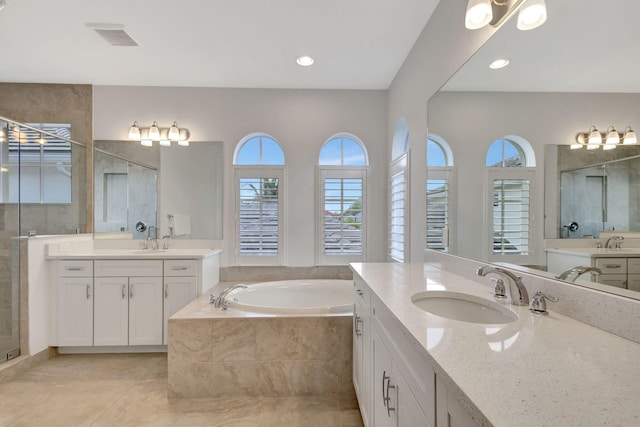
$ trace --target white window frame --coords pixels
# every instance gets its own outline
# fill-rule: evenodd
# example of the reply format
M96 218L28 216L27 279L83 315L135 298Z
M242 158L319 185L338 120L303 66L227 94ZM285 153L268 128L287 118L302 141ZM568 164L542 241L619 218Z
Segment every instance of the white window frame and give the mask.
M443 238L444 252L455 252L456 248L456 186L456 171L454 166L448 166L446 167L427 167L427 182L425 182L425 210L427 231L427 235L426 239L428 239L428 201L426 197L426 189L429 180L447 180L447 226L443 233ZM425 248L428 249L427 244L425 240Z
M535 222L534 211L535 189L535 167L486 167L485 193L486 197L485 211L485 242L484 246L485 250L485 258L490 262L507 262L517 264L531 264L534 257L534 240ZM493 229L493 210L494 208L493 181L502 179L520 179L529 181L529 248L528 254L524 255L510 255L494 254L493 249L494 242Z
M390 169L388 187L389 206L388 256L391 261L401 262L405 262L408 252L409 239L407 238L410 234L410 151L408 150L391 162ZM394 206L394 179L403 174L404 190L404 198L400 199L401 206ZM401 209L401 216L395 215L397 209ZM402 222L396 222L398 218L402 218Z
M235 165L235 172L234 186L235 208L235 265L284 265L286 261L285 254L285 238L286 222L285 211L286 193L285 166L247 166ZM240 178L261 178L278 179L278 232L277 255L263 255L257 256L245 255L241 255L240 250Z
M343 166L317 166L317 198L316 239L317 243L316 248L316 263L319 265L338 265L347 264L351 262L362 262L366 261L367 246L367 202L366 198L367 188L367 174L368 166L349 167ZM362 235L362 250L361 255L329 255L325 254L325 245L324 238L325 234L324 207L324 183L327 178L346 179L362 179L362 221L361 225Z

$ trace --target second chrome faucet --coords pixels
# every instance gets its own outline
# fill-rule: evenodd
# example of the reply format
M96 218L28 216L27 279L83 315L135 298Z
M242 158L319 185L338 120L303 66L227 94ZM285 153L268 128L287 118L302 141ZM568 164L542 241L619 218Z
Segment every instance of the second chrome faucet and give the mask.
M516 275L510 271L499 267L487 266L478 267L477 274L480 276L485 276L492 273L496 274L507 280L509 284L510 293L512 304L524 306L529 305L529 298L527 290L522 281L521 277ZM513 286L515 286L517 293L517 297L514 297L514 293Z

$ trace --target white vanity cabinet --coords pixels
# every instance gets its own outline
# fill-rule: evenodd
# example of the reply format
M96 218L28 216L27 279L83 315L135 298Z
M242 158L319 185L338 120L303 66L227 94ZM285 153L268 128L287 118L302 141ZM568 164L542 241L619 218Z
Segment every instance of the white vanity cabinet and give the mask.
M163 260L95 260L94 341L94 346L147 345L161 345L163 341Z
M168 344L168 319L174 314L197 297L197 260L164 260L164 306L163 335L163 344Z
M93 320L94 294L93 271L93 261L81 260L67 260L58 262L57 322L58 326L58 343L62 346L89 346L93 344Z
M436 427L477 427L477 424L448 389L444 383L440 378L436 377L436 386L437 394L436 398L437 416L437 422Z
M354 292L353 297L354 303L353 328L353 379L354 387L358 400L363 421L365 426L372 425L369 420L371 401L371 325L370 291L360 278L354 281Z
M422 426L435 427L435 374L428 362L422 357L417 345L396 322L393 316L362 280L356 279L354 287L354 372L354 383L365 426L396 426L405 427Z

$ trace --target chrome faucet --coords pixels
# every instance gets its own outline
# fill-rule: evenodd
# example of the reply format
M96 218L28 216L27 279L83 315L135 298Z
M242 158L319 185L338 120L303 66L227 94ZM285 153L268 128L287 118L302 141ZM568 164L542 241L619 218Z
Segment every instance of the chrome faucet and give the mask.
M565 271L556 276L557 279L570 281L573 282L581 275L590 271L592 275L598 276L602 274L600 269L596 267L586 266L576 266Z
M611 249L610 243L613 241L614 242L616 242L616 247L620 249L621 241L625 239L624 238L623 236L613 236L609 238L608 238L606 242L604 247L607 249Z
M246 289L248 285L242 284L237 284L233 286L228 287L221 292L217 297L211 296L210 303L214 303L214 307L226 309L227 304L226 298L229 293L234 290L239 288Z
M478 267L477 275L482 276L493 273L497 274L508 280L512 304L524 306L529 305L529 298L527 290L522 281L521 277L516 275L510 271L499 267L487 266ZM513 288L511 284L515 285L517 289L518 297L514 299Z

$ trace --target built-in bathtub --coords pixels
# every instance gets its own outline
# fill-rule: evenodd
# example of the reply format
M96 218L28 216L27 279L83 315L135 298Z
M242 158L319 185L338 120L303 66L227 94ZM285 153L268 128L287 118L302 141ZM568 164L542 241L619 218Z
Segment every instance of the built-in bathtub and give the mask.
M223 311L209 303L209 292L174 315L169 321L168 359L169 398L196 398L234 396L332 396L342 399L353 399L352 372L352 280L294 280L249 284L247 289L234 290L228 294L229 308ZM216 291L237 283L224 283Z
M283 314L293 315L298 314L322 314L341 313L348 314L353 312L353 282L348 280L309 279L308 280L298 279L267 282L252 285L246 288L237 288L228 294L229 307L249 312Z

